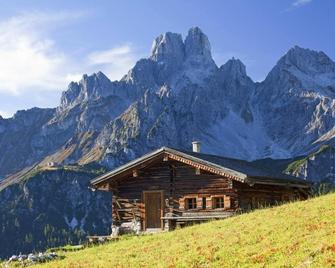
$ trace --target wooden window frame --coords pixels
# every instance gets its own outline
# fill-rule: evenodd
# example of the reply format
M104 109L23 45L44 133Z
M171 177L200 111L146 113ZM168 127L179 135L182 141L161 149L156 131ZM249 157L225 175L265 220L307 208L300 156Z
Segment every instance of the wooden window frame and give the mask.
M195 194L193 195L186 195L183 197L179 199L179 205L181 210L188 211L205 211L212 210L213 208L212 203L213 205L213 197L224 197L224 195L220 195L200 194ZM190 210L187 206L187 200L190 199L196 199L196 207L191 209ZM204 205L203 202L204 199L206 199L206 207L202 206Z
M224 204L225 200L224 195L219 195L221 196L213 196L212 199L212 209L217 210L221 210L225 209L225 202ZM216 199L220 199L218 198L222 199L222 207L216 207Z
M184 209L188 211L196 210L198 209L197 202L197 197L195 196L187 196L189 197L185 197L184 200ZM189 208L188 205L188 200L190 200L193 199L195 200L194 205L195 203L195 207L193 208ZM192 203L193 205L193 202Z

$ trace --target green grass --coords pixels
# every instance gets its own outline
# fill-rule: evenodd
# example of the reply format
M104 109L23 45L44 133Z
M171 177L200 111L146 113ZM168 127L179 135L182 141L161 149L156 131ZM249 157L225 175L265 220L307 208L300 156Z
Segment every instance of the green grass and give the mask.
M335 193L324 196L301 202L291 203L277 207L264 209L224 220L206 223L166 233L121 238L119 241L83 249L78 251L59 253L66 258L41 265L41 267L187 267L320 267L335 267Z

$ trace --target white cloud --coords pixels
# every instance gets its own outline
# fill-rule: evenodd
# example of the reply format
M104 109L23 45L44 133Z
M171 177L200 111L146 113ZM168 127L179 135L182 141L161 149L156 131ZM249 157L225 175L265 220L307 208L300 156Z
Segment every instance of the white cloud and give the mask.
M47 13L35 12L26 12L8 19L0 22L0 92L16 95L20 95L27 91L64 90L70 81L78 81L81 77L83 73L93 73L101 70L112 79L120 79L131 68L138 58L135 54L133 46L128 43L105 50L97 51L84 55L78 59L74 59L59 49L58 45L50 36L51 31L67 24L71 21L85 16L87 12L67 12Z
M67 12L51 13L29 12L31 13L22 13L19 15L0 22L0 91L19 95L22 91L34 88L34 89L53 90L58 88L64 86L64 79L66 68L68 61L67 57L55 47L54 41L47 37L46 32L57 25L61 24L79 17L84 13Z
M74 57L72 52L63 51L57 41L52 38L53 30L59 31L60 27L66 26L73 21L85 17L88 12L56 12L58 13L32 11L34 12L25 12L13 17L0 21L0 101L1 109L0 114L5 117L9 116L18 108L34 106L41 106L48 107L57 105L59 100L56 96L61 91L66 89L68 83L72 81L79 81L84 73L88 74L99 71L103 71L110 79L120 79L134 64L139 57L134 48L130 43L125 43L118 46L112 46L105 50L89 52L81 51L79 56ZM6 105L10 99L10 106Z
M125 45L115 47L111 49L102 51L98 51L91 53L88 57L88 58L92 64L107 64L111 63L115 61L119 61L121 59L125 56L128 56L131 51L130 45Z
M292 6L297 8L303 6L312 2L312 0L295 0L292 4Z
M100 70L104 72L113 80L122 78L138 59L138 55L136 55L133 48L131 44L122 44L124 45L117 46L107 50L97 51L90 53L87 58L88 64L94 66Z

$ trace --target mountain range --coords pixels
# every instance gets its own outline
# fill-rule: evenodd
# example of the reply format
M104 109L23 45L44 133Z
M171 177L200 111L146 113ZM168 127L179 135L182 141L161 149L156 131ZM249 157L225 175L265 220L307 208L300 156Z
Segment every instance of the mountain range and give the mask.
M28 237L24 249L42 248L46 245L58 245L59 230L70 230L77 240L85 234L101 232L110 226L109 215L98 215L94 222L92 205L106 212L110 198L98 193L91 193L87 188L88 180L97 174L97 170L105 170L113 168L160 146L168 146L189 150L194 139L202 142L202 152L253 161L260 161L269 168L277 161L282 170L316 182L324 180L335 182L334 166L335 152L333 147L335 140L335 62L324 53L295 46L282 56L262 82L254 82L247 74L245 65L238 59L232 58L219 67L212 58L211 46L207 37L197 26L189 30L185 39L179 34L168 32L157 37L153 43L150 56L139 60L120 81L111 81L101 72L83 76L79 82L72 82L62 94L59 106L52 109L34 108L18 112L10 119L0 118L0 200L2 208L1 226L6 226L0 237L5 239L23 229L20 222L29 221L32 225L19 235ZM54 230L41 238L44 242L39 245L31 241L29 234L33 237L48 223ZM66 208L52 198L46 198L51 186L56 197L69 204ZM76 195L69 195L67 191L78 191ZM14 232L6 232L8 226L12 226ZM56 225L52 225L55 214L58 220ZM265 158L278 159L266 161L260 160ZM41 220L35 227L36 218ZM73 234L78 229L82 234Z

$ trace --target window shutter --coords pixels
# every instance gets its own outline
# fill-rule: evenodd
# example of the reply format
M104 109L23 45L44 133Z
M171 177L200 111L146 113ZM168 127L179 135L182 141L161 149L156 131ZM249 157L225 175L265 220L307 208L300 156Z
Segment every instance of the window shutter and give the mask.
M224 208L228 209L231 208L231 201L230 196L226 196L225 194L224 199Z
M179 198L179 203L180 209L185 209L185 200L186 199L182 198L180 200Z
M212 209L213 207L213 199L214 198L211 197L207 198L206 203L207 203L207 207L208 209Z
M202 197L198 197L197 200L197 208L202 208Z

